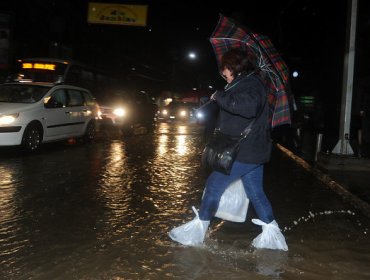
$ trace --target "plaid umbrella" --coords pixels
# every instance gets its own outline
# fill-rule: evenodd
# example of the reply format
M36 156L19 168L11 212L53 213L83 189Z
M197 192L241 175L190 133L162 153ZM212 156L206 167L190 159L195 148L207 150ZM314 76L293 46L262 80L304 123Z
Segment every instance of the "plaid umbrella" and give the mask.
M268 98L270 109L271 126L274 127L284 124L291 124L291 119L287 91L289 75L288 67L274 47L270 39L266 36L257 34L238 24L233 20L221 15L219 21L210 39L210 41L213 47L219 67L223 54L230 49L237 48L242 49L255 56L255 66L259 68L262 77L268 87Z

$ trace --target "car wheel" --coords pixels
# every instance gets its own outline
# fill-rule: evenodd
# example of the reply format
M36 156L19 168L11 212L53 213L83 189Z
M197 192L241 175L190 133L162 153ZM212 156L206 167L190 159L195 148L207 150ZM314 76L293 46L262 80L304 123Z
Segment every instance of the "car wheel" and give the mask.
M90 121L87 126L86 129L84 136L84 141L89 143L93 141L95 137L96 132L96 128L95 123L94 121Z
M36 124L31 124L27 126L23 135L22 142L22 148L27 152L33 152L39 149L41 145L42 137L42 130L40 126Z

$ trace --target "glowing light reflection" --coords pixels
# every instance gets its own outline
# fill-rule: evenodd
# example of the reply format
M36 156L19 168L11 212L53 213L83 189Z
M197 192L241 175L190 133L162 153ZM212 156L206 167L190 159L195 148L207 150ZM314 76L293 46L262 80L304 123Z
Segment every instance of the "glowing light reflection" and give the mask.
M186 144L186 136L184 135L179 135L181 136L177 136L177 143L176 148L177 154L179 154L181 156L185 155L187 152L187 148L185 144Z
M2 166L0 169L0 173L2 177L0 187L0 231L1 241L3 244L1 255L11 255L19 252L22 248L26 247L29 241L27 238L22 238L19 221L22 217L19 215L20 211L17 211L17 203L16 194L17 190L16 186L17 184L16 180L20 177L20 174L15 174L13 169Z
M105 167L102 173L102 178L99 183L100 189L98 190L102 203L105 205L106 209L110 209L110 214L106 216L106 220L104 222L105 227L104 231L98 234L98 239L102 239L106 238L107 234L114 234L121 233L123 229L121 223L128 214L129 202L131 199L128 186L123 182L123 178L130 178L131 176L129 169L127 167L127 160L124 143L120 142L115 142L111 144Z
M178 133L181 134L187 134L188 132L188 127L186 126L179 126L178 129Z
M12 202L14 202L14 197L15 189L12 185L15 179L11 169L4 166L0 168L0 172L2 177L0 197L0 212L1 210L0 222L8 221L14 218L14 207L11 206Z
M157 151L159 155L162 155L168 152L168 136L166 135L161 135L160 137L159 135L158 148L157 146Z
M186 126L179 126L178 129L178 134L181 134L175 138L177 138L176 147L176 151L178 155L182 156L186 155L186 154L188 150L186 143L187 139L187 136L183 134L187 134L188 132L188 127Z

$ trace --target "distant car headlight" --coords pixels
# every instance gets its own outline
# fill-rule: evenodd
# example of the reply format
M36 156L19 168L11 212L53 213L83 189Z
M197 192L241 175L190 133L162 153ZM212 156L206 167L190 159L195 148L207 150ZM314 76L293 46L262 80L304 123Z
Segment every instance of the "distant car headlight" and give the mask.
M122 117L126 115L126 110L123 108L116 108L115 110L114 108L113 114L114 114L119 117Z
M180 116L183 117L187 116L187 111L183 110L181 111L180 112Z
M162 113L163 115L167 115L168 113L168 111L167 110L163 110Z
M0 125L8 125L12 123L18 118L19 114L18 113L14 114L4 115L0 116Z
M202 119L204 117L203 113L199 112L196 114L196 116L198 119Z

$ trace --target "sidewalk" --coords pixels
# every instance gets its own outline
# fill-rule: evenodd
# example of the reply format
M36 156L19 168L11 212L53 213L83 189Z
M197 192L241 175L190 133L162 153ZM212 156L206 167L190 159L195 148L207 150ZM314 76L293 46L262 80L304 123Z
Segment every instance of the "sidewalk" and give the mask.
M366 216L370 217L370 159L366 153L360 158L353 156L338 156L325 152L321 152L317 154L317 160L315 160L316 139L317 135L311 131L305 131L302 138L301 145L297 148L291 140L282 144L278 143L276 144L279 149L290 157L307 170L316 176L324 183L336 192L343 196L346 200L350 201L353 206L363 212ZM327 147L324 147L323 151L327 151Z
M277 148L288 156L298 164L316 177L322 182L335 192L342 196L344 200L350 203L355 208L362 212L365 216L370 217L370 205L369 201L370 193L370 188L367 187L367 183L370 179L370 172L366 171L338 171L340 170L331 171L327 170L323 171L308 162L280 144L276 144Z

